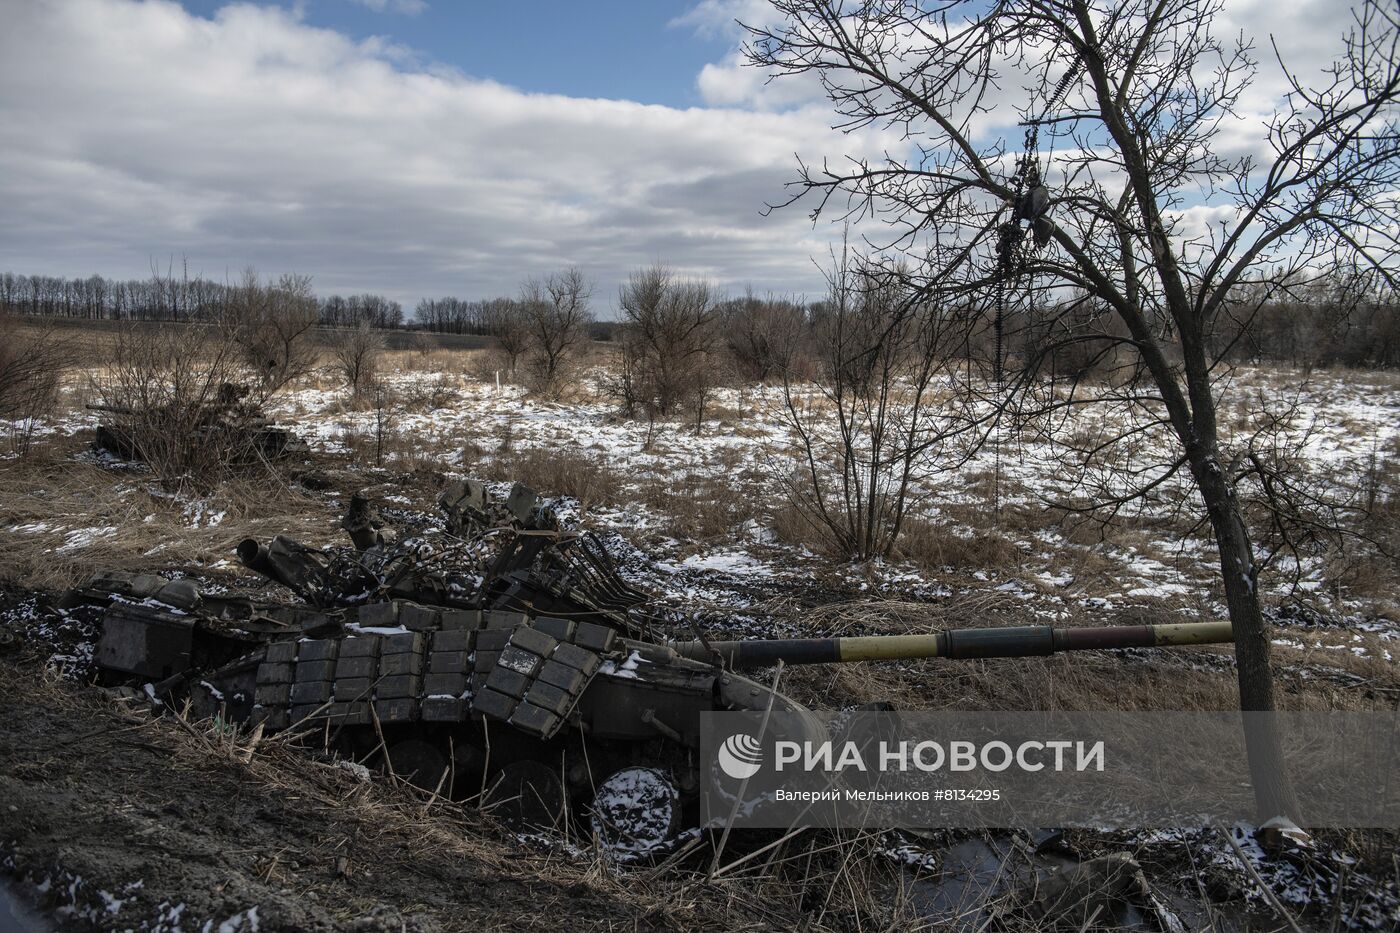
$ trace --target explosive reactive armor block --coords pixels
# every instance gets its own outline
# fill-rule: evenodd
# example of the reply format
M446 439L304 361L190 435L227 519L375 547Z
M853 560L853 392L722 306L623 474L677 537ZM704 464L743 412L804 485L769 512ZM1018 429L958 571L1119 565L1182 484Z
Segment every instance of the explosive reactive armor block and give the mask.
M473 630L481 628L483 623L481 610L464 610L450 609L441 611L440 620L442 630Z
M339 701L365 700L370 699L374 681L372 677L357 677L353 678L337 679L334 683L334 697Z
M399 608L398 615L399 624L412 631L429 632L437 630L440 626L440 613L436 610L410 603L401 603Z
M525 613L500 610L488 610L483 613L483 623L485 628L489 630L504 630L508 632L522 625L528 624L529 618Z
M392 724L410 722L416 719L418 710L418 700L410 698L398 698L394 699L379 699L374 702L374 708L375 714L381 723Z
M318 660L308 661L298 660L295 669L295 681L299 683L331 680L334 674L336 662L329 660Z
M565 620L552 620L545 631L530 625L515 626L499 653L482 649L498 644L497 630L488 629L479 634L474 679L476 689L471 709L479 715L508 722L523 731L547 739L555 734L601 664L598 652L559 640L554 634L579 635L584 627ZM594 644L613 644L596 632L588 632L587 637Z
M616 634L603 626L547 616L532 624L522 613L460 611L459 627L435 628L428 625L445 619L456 610L429 610L404 601L359 607L354 614L362 623L391 621L427 630L360 634L343 638L278 642L268 648L258 669L255 696L262 722L312 720L345 723L369 722L374 715L383 723L462 721L469 712L504 722L545 739L557 732L601 665L602 653L616 645Z
M299 642L297 646L297 662L328 661L334 661L339 654L340 641L335 639L312 639Z
M255 705L262 706L286 706L290 701L291 684L268 683L256 685L254 699Z
M421 633L410 632L384 636L381 640L381 657L385 655L411 652L416 653L422 653L426 641Z
M435 633L432 639L432 649L434 653L447 652L469 652L473 649L475 642L475 632L468 630L446 630Z
M398 605L393 602L382 602L360 606L356 612L355 620L362 628L392 628L398 624L397 615Z
M104 617L103 632L93 658L99 667L160 680L189 668L194 624L193 618L148 606L115 602L108 609Z
M430 673L423 678L423 691L426 696L446 696L459 697L466 691L468 675L458 672L456 673Z
M258 666L256 680L258 685L275 684L289 684L293 682L294 665L290 663L270 663L264 662Z
M267 646L263 660L270 663L285 663L294 661L297 655L297 643L290 641L274 642Z
M379 660L379 676L388 677L404 675L421 675L423 667L423 654L419 652L404 652L392 654L383 654Z
M340 650L340 659L367 657L372 658L378 658L380 651L380 638L373 636L352 636L342 640Z
M291 687L290 695L292 706L309 704L316 705L328 702L331 698L331 683L323 681L294 683Z
M421 713L423 721L436 722L459 722L465 720L468 709L468 700L460 697L435 696L430 695L423 700L421 706Z
M535 629L559 641L570 641L576 629L576 623L569 620L552 617L539 617L534 620L532 624Z
M335 675L335 680L362 678L372 678L376 676L378 661L378 657L342 657L336 662Z

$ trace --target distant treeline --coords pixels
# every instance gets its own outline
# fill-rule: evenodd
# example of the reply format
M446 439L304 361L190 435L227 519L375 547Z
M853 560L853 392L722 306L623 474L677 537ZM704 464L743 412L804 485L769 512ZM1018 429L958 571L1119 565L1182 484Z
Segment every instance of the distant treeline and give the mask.
M440 298L420 300L415 309L413 320L408 326L433 333L492 336L501 328L503 321L518 309L518 299L506 297L490 299L469 300L448 296ZM613 340L618 326L618 322L593 320L587 324L587 331L591 339L602 341Z
M6 273L0 274L0 309L17 313L97 320L192 321L211 318L224 309L239 286L217 282L197 276L157 275L137 280L113 280L98 276L71 278ZM316 299L320 324L341 327L366 323L375 328L396 329L405 325L402 304L380 295L364 294L349 296L334 295Z
M1377 369L1400 369L1400 302L1394 294L1357 295L1344 288L1319 285L1298 296L1257 302L1241 301L1215 319L1206 334L1210 356L1238 363L1274 363L1302 367ZM1110 309L1083 301L1044 305L1034 312L1009 311L1004 325L1006 354L1023 360L1042 354L1046 362L1060 373L1111 371L1122 363L1130 335ZM1156 326L1166 335L1174 330L1171 320L1154 318ZM990 355L989 334L981 334L981 354Z
M1377 369L1400 369L1400 302L1395 294L1355 297L1342 288L1319 288L1303 299L1265 302L1243 327L1222 322L1213 340L1230 358L1249 361L1271 361L1303 366L1341 366Z
M1343 284L1323 276L1300 296L1249 303L1249 311L1221 317L1208 338L1218 355L1240 362L1275 362L1303 366L1347 366L1361 368L1400 368L1400 302L1393 293L1356 295ZM224 309L239 287L195 276L157 274L145 279L118 281L96 276L72 279L4 273L0 275L0 311L84 319L179 321L207 319ZM421 300L407 321L401 304L378 294L314 297L319 324L339 328L365 323L380 329L412 328L435 333L495 337L508 343L530 310L527 299L506 297L468 300L452 296ZM727 321L727 341L738 359L746 356L745 341L772 341L777 323L789 342L821 317L822 301L806 305L750 297L724 300L714 295L715 308ZM1014 356L1023 343L1028 354L1068 333L1097 330L1099 323L1113 318L1107 311L1073 303L1049 306L1030 316L1012 313L1006 324L1006 353ZM1062 370L1097 369L1105 360L1093 339L1056 353ZM589 313L581 326L593 340L615 340L626 322L597 321ZM987 333L965 348L976 356L991 354ZM771 376L765 363L751 365L764 379Z

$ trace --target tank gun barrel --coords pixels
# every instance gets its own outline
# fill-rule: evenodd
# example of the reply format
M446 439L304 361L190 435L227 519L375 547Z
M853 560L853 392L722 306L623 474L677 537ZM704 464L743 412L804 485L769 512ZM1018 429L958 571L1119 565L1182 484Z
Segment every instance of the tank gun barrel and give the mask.
M781 661L789 665L940 657L956 659L1045 656L1064 651L1138 647L1166 647L1234 642L1230 622L1218 622L1081 628L1056 628L1049 626L955 629L935 633L831 638L730 641L710 641L708 648L699 641L673 643L672 648L682 656L706 662L718 654L728 666L738 669L767 666Z

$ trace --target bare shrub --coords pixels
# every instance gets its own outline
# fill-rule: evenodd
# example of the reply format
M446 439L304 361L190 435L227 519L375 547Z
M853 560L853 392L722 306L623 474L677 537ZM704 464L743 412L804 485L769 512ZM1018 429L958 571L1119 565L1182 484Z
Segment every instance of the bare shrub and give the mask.
M802 466L786 481L790 498L822 530L829 551L854 560L890 556L906 517L912 485L935 460L931 455L946 438L959 429L959 410L934 406L931 385L949 356L944 345L950 319L896 279L853 266L849 253L843 253L829 274L829 298L816 314L813 342L817 366L815 406L789 372L783 373L786 419L798 438Z
M57 400L63 366L67 361L67 347L56 339L52 326L45 326L33 332L27 332L17 317L0 312L0 418L10 420L9 431L12 450L19 454L26 453L30 446L36 419L51 412Z
M331 338L330 346L332 357L345 385L356 398L360 398L374 385L380 356L384 349L384 341L382 335L372 327L366 319L354 326L342 329Z
M435 378L418 380L405 385L397 391L397 406L404 413L437 411L447 407L459 396L455 378L446 372L439 372Z
M703 419L706 402L722 370L720 318L713 288L708 282L678 281L666 267L658 265L633 273L621 292L619 302L624 317L620 331L621 352L616 373L607 379L604 390L619 402L625 415L645 417L650 423L683 410L694 413L697 432Z
M115 362L96 380L95 391L117 427L109 431L110 441L146 463L166 486L207 485L222 476L230 463L255 459L251 435L220 415L238 409L243 392L237 387L247 372L238 349L225 330L214 326L185 323L143 328L132 322L117 332Z
M801 306L789 301L757 298L751 294L723 304L720 309L728 348L739 378L752 383L765 383L779 378L785 371L800 380L814 376L810 363L806 312Z
M571 267L542 280L530 280L523 286L519 305L528 333L526 356L531 388L547 397L558 398L566 388L571 365L588 339L587 326L592 320L589 304L592 288L580 268Z
M312 339L318 322L318 307L309 276L286 274L275 281L262 282L250 266L237 284L228 287L220 321L254 379L259 397L264 400L292 381L306 374L315 366L319 353Z

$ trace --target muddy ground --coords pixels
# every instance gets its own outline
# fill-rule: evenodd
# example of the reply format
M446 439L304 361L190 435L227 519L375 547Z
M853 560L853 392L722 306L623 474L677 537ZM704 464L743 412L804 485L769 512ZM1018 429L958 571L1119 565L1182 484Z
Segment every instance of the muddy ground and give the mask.
M171 931L410 931L512 929L684 929L707 926L748 927L768 925L718 897L660 898L644 886L594 871L591 864L532 850L453 805L425 804L420 796L315 760L305 752L267 742L245 763L205 723L187 730L172 717L157 718L101 689L64 683L30 665L0 659L0 861L25 895L34 897L68 929Z

